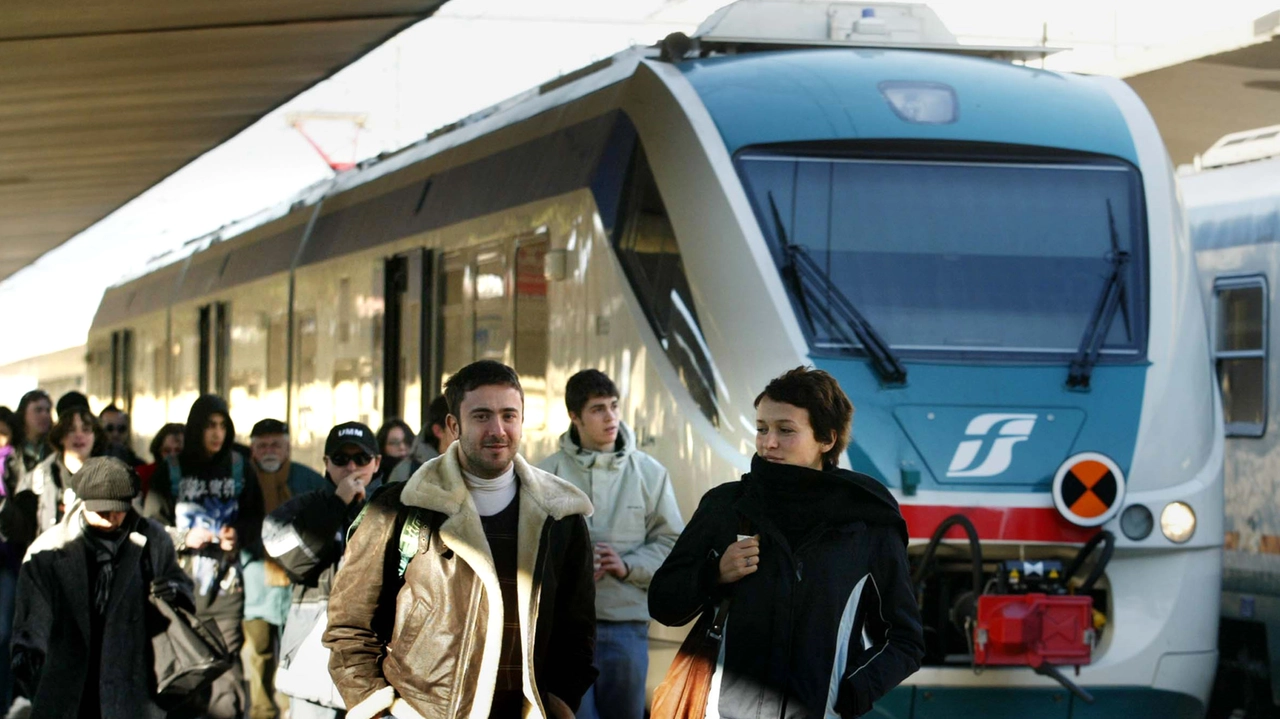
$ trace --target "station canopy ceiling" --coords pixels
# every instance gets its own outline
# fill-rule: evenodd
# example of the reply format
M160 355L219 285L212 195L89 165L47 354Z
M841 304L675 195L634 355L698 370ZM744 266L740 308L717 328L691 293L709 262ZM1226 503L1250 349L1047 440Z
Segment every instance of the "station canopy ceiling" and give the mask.
M44 0L6 0L0 4L0 281L90 226L202 154L232 137L272 110L436 10L446 0L87 0L72 3Z
M1155 50L1107 73L1123 77L1138 94L1152 113L1175 165L1189 163L1225 134L1280 124L1280 11L1258 18L1250 27L1206 37L1197 43Z

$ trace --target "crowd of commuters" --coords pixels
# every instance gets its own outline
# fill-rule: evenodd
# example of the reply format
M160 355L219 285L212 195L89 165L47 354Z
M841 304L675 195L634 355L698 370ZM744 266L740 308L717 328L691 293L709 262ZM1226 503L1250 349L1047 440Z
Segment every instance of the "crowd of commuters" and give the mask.
M720 716L855 717L917 668L923 652L922 631L907 568L905 524L891 495L872 479L837 467L849 439L853 408L833 378L801 367L774 379L757 399L757 450L748 475L707 492L686 529L666 467L638 448L634 432L621 418L619 389L603 371L583 369L564 386L570 424L555 453L533 464L521 454L524 393L514 369L484 360L453 373L416 434L403 420L390 419L376 432L360 422L342 422L328 431L321 473L292 460L289 426L276 418L259 419L240 446L228 403L213 394L196 399L184 424L166 424L150 442L150 463L134 453L128 414L113 404L95 415L83 394L69 393L54 403L41 389L24 394L15 411L0 406L0 706L11 716L350 719L440 717L644 718L650 619L679 626L735 597L711 702ZM175 700L156 697L147 608L157 597L187 607L218 634L233 660L224 674Z

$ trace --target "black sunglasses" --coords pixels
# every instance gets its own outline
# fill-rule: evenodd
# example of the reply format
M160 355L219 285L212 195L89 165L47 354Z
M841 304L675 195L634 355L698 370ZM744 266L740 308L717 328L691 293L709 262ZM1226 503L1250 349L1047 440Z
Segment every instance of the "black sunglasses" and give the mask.
M103 429L107 432L115 433L116 432L123 433L128 431L128 424L104 424Z
M329 456L329 460L334 466L343 467L347 466L349 462L354 462L356 466L361 467L367 466L374 458L370 455L362 452L355 454L337 454Z

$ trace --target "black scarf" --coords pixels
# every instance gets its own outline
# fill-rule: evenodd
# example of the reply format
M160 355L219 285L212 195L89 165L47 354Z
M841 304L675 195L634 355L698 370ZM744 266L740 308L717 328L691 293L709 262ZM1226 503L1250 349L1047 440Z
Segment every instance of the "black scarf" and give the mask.
M795 548L819 528L839 526L859 521L872 525L888 525L897 527L905 544L907 537L906 526L896 501L884 486L868 476L838 468L823 471L801 466L772 463L757 455L752 458L751 472L742 477L749 497L754 499L764 517L778 529L791 547Z
M114 579L114 573L121 548L129 533L129 526L134 518L132 511L125 522L117 530L105 531L89 526L81 516L83 532L90 559L95 563L93 595L94 612L100 617L105 615Z

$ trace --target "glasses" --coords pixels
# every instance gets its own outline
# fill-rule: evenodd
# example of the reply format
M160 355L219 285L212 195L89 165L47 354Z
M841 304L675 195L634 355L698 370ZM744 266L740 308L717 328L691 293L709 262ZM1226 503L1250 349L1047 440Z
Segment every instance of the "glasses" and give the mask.
M355 454L338 454L329 456L329 461L334 465L340 467L344 467L353 461L357 467L367 466L374 458L370 455L362 452Z
M128 424L104 424L103 429L109 433L124 433L128 431Z

